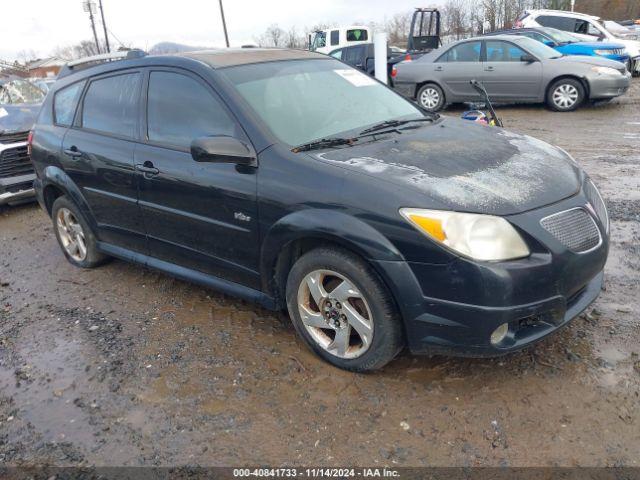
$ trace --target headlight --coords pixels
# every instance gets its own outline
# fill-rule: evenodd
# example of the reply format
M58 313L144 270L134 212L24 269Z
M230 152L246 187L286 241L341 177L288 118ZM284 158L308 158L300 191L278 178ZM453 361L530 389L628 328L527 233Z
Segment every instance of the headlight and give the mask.
M592 66L591 70L600 74L609 75L621 75L620 71L614 68L609 67L597 66Z
M612 54L612 51L610 50L595 49L594 52L595 54L603 56Z
M419 231L435 241L462 255L478 260L490 261L515 259L528 256L530 252L522 238L509 222L503 218L495 216L444 211L409 208L401 208L400 213L406 219Z

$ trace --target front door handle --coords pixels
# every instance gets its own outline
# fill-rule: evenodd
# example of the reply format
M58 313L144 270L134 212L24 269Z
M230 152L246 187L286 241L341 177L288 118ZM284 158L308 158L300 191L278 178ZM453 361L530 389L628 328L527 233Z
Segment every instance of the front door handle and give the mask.
M79 151L76 146L72 146L68 149L65 149L64 152L67 155L72 158L78 158L82 156L82 152Z
M136 164L135 167L138 171L142 172L147 176L157 175L160 171L158 169L154 167L153 163L149 161L145 161L144 163L140 164Z
M443 71L443 67L441 66L439 66L435 68L435 71Z
M494 67L492 66L488 66L483 70L488 71L494 71Z

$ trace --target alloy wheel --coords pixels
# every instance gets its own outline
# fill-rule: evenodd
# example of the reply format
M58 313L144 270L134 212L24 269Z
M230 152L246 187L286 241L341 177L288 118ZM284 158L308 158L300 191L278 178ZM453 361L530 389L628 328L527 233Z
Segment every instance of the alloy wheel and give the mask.
M421 93L420 97L420 101L423 106L428 109L435 109L438 105L440 101L440 95L438 91L434 88L428 87Z
M56 224L59 236L63 247L69 256L78 262L84 261L87 255L87 249L85 235L81 225L73 213L68 209L63 207L58 210L56 217Z
M299 314L305 328L315 342L326 351L337 357L347 359L359 357L369 349L373 336L373 318L370 309L364 296L348 278L336 272L329 270L314 270L305 276L299 286L297 298Z
M562 109L567 109L573 107L577 101L579 97L579 93L577 89L574 85L568 84L560 84L553 92L552 97L554 104L558 107Z

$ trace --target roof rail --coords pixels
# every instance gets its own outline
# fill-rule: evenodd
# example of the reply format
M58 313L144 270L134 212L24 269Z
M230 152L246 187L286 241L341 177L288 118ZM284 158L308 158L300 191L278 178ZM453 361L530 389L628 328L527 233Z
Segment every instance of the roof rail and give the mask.
M58 74L58 78L64 77L74 72L75 70L87 68L109 62L113 61L122 60L141 58L147 55L147 53L140 49L131 49L131 50L108 53L85 57L67 62Z

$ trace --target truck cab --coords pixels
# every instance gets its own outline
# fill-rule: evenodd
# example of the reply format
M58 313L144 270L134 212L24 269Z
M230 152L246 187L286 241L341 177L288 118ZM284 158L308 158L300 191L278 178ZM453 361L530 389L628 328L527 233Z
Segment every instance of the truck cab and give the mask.
M369 43L372 41L372 33L370 28L365 26L347 26L345 27L339 27L315 31L309 35L309 50L324 54L328 54L333 51L342 48L354 45Z

